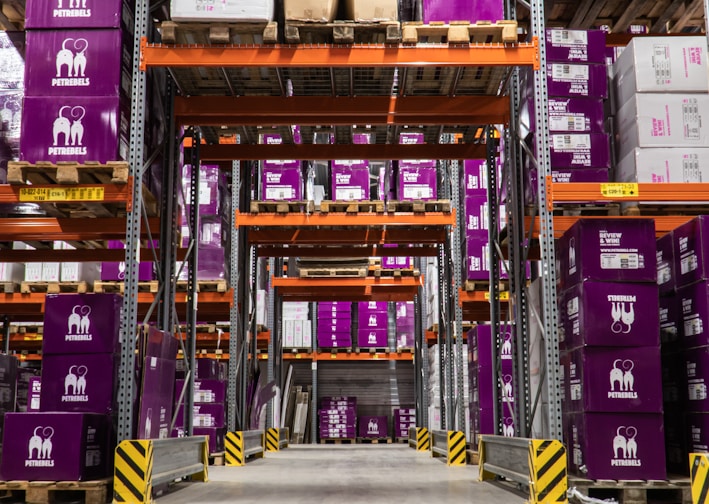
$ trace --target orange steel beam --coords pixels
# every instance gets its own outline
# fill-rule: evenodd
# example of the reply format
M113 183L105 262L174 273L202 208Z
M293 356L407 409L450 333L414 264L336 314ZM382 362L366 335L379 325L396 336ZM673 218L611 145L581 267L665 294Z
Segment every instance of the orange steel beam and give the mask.
M554 238L560 238L579 218L588 219L645 219L652 218L655 222L655 231L658 238L662 236L685 223L694 218L694 216L688 215L652 216L634 216L585 216L581 217L575 216L554 216L553 220L554 232ZM532 237L536 240L539 236L539 219L534 219L530 216L525 216L525 229L529 230L530 226L534 226L532 233Z
M509 119L509 101L508 97L474 96L412 96L398 97L376 96L337 97L323 96L295 96L291 97L269 96L228 97L222 96L197 96L193 97L176 97L174 107L176 120L179 124L197 126L210 125L245 126L308 125L342 125L365 124L417 125L424 124L450 125L471 124L498 124L507 123Z
M128 184L102 184L80 185L14 185L0 184L0 203L18 203L22 202L43 203L80 203L84 202L95 203L126 203L128 212L132 207L132 177ZM99 190L102 194L97 198Z
M401 212L385 214L367 213L348 214L344 213L310 214L287 214L263 213L255 214L236 212L236 227L267 227L278 226L307 227L336 226L358 226L362 227L375 226L424 226L429 227L454 225L456 221L455 210L450 213L431 212L422 214L417 213Z
M249 230L248 239L251 244L257 244L280 245L284 244L297 245L316 245L320 246L335 245L390 244L435 244L445 242L448 236L447 228L440 226L390 226L386 229L371 227L372 228L363 227L353 223L346 229L327 227L319 229L312 227L299 228L295 227L286 228L270 227L253 227Z
M411 159L484 159L486 152L485 144L469 144L421 144L417 145L389 144L368 144L346 145L312 144L290 144L268 145L246 144L226 144L204 145L200 146L200 159L211 162L241 160L288 159L328 160L347 159L368 159L372 160ZM438 124L435 119L431 119L434 124ZM269 120L265 117L263 123Z
M97 240L119 240L125 238L126 230L126 218L45 218L0 218L0 235L4 240L11 241L61 240L68 241ZM150 217L149 222L153 236L157 236L160 228L160 219ZM147 239L147 231L143 225L141 228L142 238Z
M284 68L309 67L347 68L354 67L418 67L430 65L452 67L489 66L531 66L535 69L539 69L539 51L537 38L530 43L506 44L470 44L450 45L446 44L406 45L358 44L343 46L317 45L312 46L300 45L232 45L224 46L182 45L172 46L148 43L144 37L141 42L140 69L144 71L149 67L280 67Z
M92 262L96 261L107 262L120 262L125 260L125 250L121 249L88 249L66 250L41 249L35 250L20 250L0 249L0 262ZM140 250L140 257L142 261L152 261L153 257L153 250L145 247ZM186 249L182 248L177 248L177 260L184 260L186 253ZM155 254L159 257L160 251L156 249Z
M362 246L358 244L354 246L343 246L331 247L298 245L282 246L275 245L263 246L258 246L256 250L258 256L263 257L363 257L395 257L399 256L422 257L438 256L438 247L433 245L426 245L413 247L389 248L378 247L374 245ZM2 251L0 251L0 261L2 257Z

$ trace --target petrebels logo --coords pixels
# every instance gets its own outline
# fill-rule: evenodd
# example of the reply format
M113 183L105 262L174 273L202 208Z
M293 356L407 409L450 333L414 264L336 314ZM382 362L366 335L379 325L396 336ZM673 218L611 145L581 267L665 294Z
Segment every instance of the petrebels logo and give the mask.
M64 386L65 392L61 399L62 402L88 402L88 395L86 395L86 390L87 382L86 377L88 370L85 365L78 366L72 365L69 369L64 381Z
M378 435L379 433L379 427L378 422L373 419L370 419L368 423L367 429L367 433L370 434Z
M620 246L621 241L622 237L622 233L616 233L605 231L599 231L599 242L601 246Z
M515 437L514 421L513 419L508 417L509 418L505 418L502 428L503 432L503 436L508 437Z
M72 107L64 105L60 108L57 117L53 123L53 144L48 149L48 155L55 156L61 155L65 156L74 155L87 155L87 149L83 144L84 128L82 121L85 116L87 110L82 106L76 106ZM63 146L59 145L60 137L63 137ZM67 109L69 109L69 117L64 115Z
M54 434L54 429L49 426L46 427L38 426L34 429L33 436L29 438L28 449L28 459L25 460L25 467L54 467L54 461L52 458L52 452L53 446L51 441Z
M57 8L53 9L52 16L55 18L73 18L82 17L86 18L91 17L92 13L91 9L87 7L87 0L68 0L67 8L64 7L65 0L57 0Z
M87 40L83 38L74 39L70 38L66 38L62 43L62 48L58 52L56 56L56 77L52 79L51 83L52 87L82 87L90 85L90 80L85 75L87 60L86 51L89 45ZM66 67L66 77L64 77L64 67ZM75 54L72 49L77 52Z
M368 321L368 326L371 327L376 327L377 325L377 319L376 315L370 315Z
M632 373L634 366L634 362L629 359L616 359L610 372L610 385L611 389L608 394L608 398L613 399L638 399L637 393L634 389L634 377Z
M502 387L502 402L514 402L512 382L512 375L504 375L502 378L503 382Z
M92 341L92 335L90 331L91 327L91 321L89 317L91 313L91 307L87 305L76 305L72 308L72 312L68 318L68 331L65 337L65 341Z
M634 310L634 305L637 301L636 296L612 295L608 295L608 300L611 304L611 316L612 320L611 327L611 331L616 334L628 334L632 329L632 325L635 321Z
M512 360L512 346L511 337L512 339L511 333L507 332L504 336L504 341L502 345L501 352L501 359L506 360Z
M637 455L638 446L636 441L637 429L633 426L619 426L616 432L616 436L613 439L613 457L611 461L611 466L618 467L641 467L641 461Z
M372 332L371 331L368 335L368 343L371 344L376 344L377 342L377 337L376 333Z

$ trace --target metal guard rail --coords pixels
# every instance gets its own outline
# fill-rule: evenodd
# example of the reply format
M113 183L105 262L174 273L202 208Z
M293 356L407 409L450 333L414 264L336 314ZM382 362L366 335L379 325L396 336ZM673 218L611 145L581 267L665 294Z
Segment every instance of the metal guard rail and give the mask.
M264 431L258 430L253 430L249 431L242 431L228 432L225 437L225 458L227 466L244 466L248 458L252 457L263 458L265 453L266 446Z
M440 431L430 430L431 438L431 453L433 457L445 457L448 466L464 466L467 462L467 446L464 433L459 431Z
M171 438L155 440L123 440L115 450L114 481L114 502L152 503L153 486L166 484L190 476L192 480L206 482L208 478L208 443L206 435L180 438Z
M408 443L409 447L416 449L418 451L430 451L430 434L428 429L424 427L410 427L408 435Z
M288 447L289 433L289 428L269 428L266 432L265 446L267 452L275 452Z

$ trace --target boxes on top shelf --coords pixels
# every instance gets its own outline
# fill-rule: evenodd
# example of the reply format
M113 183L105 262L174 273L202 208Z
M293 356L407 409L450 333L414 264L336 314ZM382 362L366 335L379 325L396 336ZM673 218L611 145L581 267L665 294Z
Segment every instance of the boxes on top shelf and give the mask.
M424 23L438 22L467 21L473 22L482 21L496 21L505 19L504 12L504 2L497 0L423 0L423 6L422 15Z
M437 199L437 173L436 162L427 160L417 161L408 160L399 162L397 185L397 198L400 200L432 200Z
M702 280L709 278L709 216L699 216L676 228L672 232L674 259L674 270L677 288Z
M388 333L387 328L376 328L372 329L368 328L360 328L358 331L358 337L357 341L359 347L368 347L381 348L388 347Z
M553 133L549 135L550 161L551 165L556 168L610 168L611 164L610 153L610 143L608 135L604 133ZM534 143L534 150L536 153L536 143Z
M477 159L471 160L464 160L463 167L460 171L461 177L460 186L464 192L460 196L487 196L488 182L488 170L486 160ZM502 167L500 157L496 158L497 164L497 176L498 184L501 184L501 179Z
M335 17L338 4L337 0L328 0L324 1L312 0L284 0L283 7L286 21L297 21L320 22L324 23L331 22Z
M240 0L223 0L219 2L196 2L192 0L170 0L170 18L174 21L187 22L191 21L206 22L255 22L270 21L274 19L274 0L255 0L247 2Z
M564 63L571 62L605 64L606 34L603 30L573 30L557 28L546 29L545 36L545 44L547 61Z
M345 5L346 19L358 22L398 21L398 0L345 0Z
M25 28L30 29L101 28L117 28L124 26L132 32L134 22L130 4L124 0L97 0L86 2L74 2L70 1L60 2L56 0L31 0L27 5L25 16Z
M548 97L548 123L549 131L555 133L606 133L603 99L560 97ZM523 136L536 131L536 119L532 89L527 89L527 95L523 102L520 114L520 122L523 129Z
M331 170L332 185L331 188L331 197L337 201L358 201L370 199L370 180L369 163L365 160L333 160Z
M670 92L687 93L706 93L709 87L707 64L707 44L704 36L690 36L686 37L636 37L632 39L615 62L613 70L615 87L618 106L622 106L626 102L636 93L666 93Z
M375 312L378 313L386 313L388 309L388 303L385 301L365 301L358 303L358 308L360 313L366 312L369 313Z
M303 197L303 180L302 173L299 161L283 161L281 162L272 160L263 162L262 175L262 199L276 201L301 200Z

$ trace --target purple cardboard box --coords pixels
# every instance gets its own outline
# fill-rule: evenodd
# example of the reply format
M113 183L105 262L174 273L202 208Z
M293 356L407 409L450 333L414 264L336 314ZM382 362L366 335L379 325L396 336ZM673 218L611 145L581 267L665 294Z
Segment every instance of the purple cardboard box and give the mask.
M347 311L351 311L352 303L350 302L335 301L333 302L318 302L318 311L320 312L321 307L325 311L340 311L338 310Z
M382 258L382 268L387 269L408 269L413 267L412 257L406 256L387 256Z
M562 134L556 133L550 135L549 141L550 149L550 164L556 168L610 168L610 147L608 134L602 133L568 133Z
M579 219L558 241L558 254L560 262L560 279L563 287L569 287L585 279L603 281L632 282L649 282L656 283L657 275L655 257L656 252L654 219L615 220L595 219Z
M209 454L215 454L224 451L225 447L224 443L224 439L227 430L226 428L206 427L195 427L192 433L196 436L208 436ZM184 428L175 428L172 433L172 437L185 437L185 432Z
M163 359L174 359L177 355L179 347L179 340L170 333L168 332L159 330L151 326L146 337L145 354L146 356L155 357Z
M425 138L424 133L418 132L402 132L399 136L399 144L425 144Z
M466 280L485 280L489 279L489 253L488 238L483 238L468 236L466 238Z
M318 328L317 335L318 337L323 340L341 341L346 340L351 338L351 329L349 328L345 330L339 331L331 331L329 327Z
M607 80L607 70L605 65L590 64L547 63L547 83L549 96L576 97L584 97L604 99L608 97Z
M357 201L370 199L370 176L368 162L361 160L347 162L345 161L332 161L332 177L331 196L334 201Z
M106 477L112 455L110 417L97 414L56 412L57 413L8 413L5 417L5 432L3 438L3 454L0 471L4 480L55 481L83 481Z
M123 301L119 294L47 294L45 303L44 330L42 349L44 354L108 353L117 351L119 347L120 317Z
M358 327L359 331L373 329L386 329L388 326L388 314L385 312L366 312L360 311L358 318Z
M101 262L101 281L121 281L125 280L125 262ZM138 268L138 281L149 281L153 279L153 261L141 261ZM107 249L125 249L125 244L119 240L107 240Z
M387 416L359 416L358 421L359 429L358 427L359 437L372 438L386 438L388 435L388 420Z
M22 135L20 141L20 159L34 163L40 161L70 161L82 163L88 161L97 161L104 163L127 158L128 116L125 101L118 97L33 97L27 96L24 100L24 112L22 118Z
M583 346L610 346L615 347L638 346L659 346L659 312L658 289L657 284L642 284L584 281L563 292L561 310L565 312L564 319L564 345L568 350Z
M27 404L27 412L36 412L40 411L41 407L41 379L38 375L30 378L29 383L28 395Z
M483 231L487 234L488 226L488 215L489 211L487 197L486 195L480 195L476 196L465 196L465 229L467 233L478 231Z
M370 329L364 330L360 329L358 332L358 347L372 347L379 348L388 347L388 332L386 328L382 329Z
M605 168L558 168L552 167L552 182L557 183L582 182L604 183L610 181L610 176L609 169ZM536 202L538 191L538 173L535 167L525 167L525 201L532 203Z
M433 166L427 166L422 164L418 166L405 166L403 161L399 164L398 177L397 198L402 201L407 200L431 200L437 198L437 169L434 162Z
M371 312L386 313L388 309L388 303L385 301L371 301L367 302L358 302L358 308L361 314L364 311Z
M31 30L27 32L26 58L34 64L25 66L25 90L27 96L119 96L122 91L125 96L130 96L130 65L132 61L131 50L122 46L123 32L119 29L107 29L103 30L65 30L59 31ZM126 71L127 81L121 80Z
M303 199L303 183L300 162L297 166L291 167L267 167L265 163L262 172L262 199L274 201L283 200L299 200Z
M338 340L325 339L318 336L318 346L322 348L348 348L352 346L352 341L350 336L347 337L347 339L336 339Z
M224 403L226 400L226 381L222 380L196 380L194 383L194 403ZM179 397L185 381L182 378L175 381L175 397Z
M413 320L413 319L415 313L414 308L414 303L411 301L396 301L395 304L395 316L398 324L399 320Z
M41 410L47 412L59 411L66 412L80 412L106 414L111 414L115 409L115 396L119 359L116 354L71 354L67 355L45 355L42 364Z
M483 196L487 197L488 177L486 160L475 159L473 160L464 160L463 169L461 172L462 179L460 185L462 191L461 196Z
M173 396L176 371L176 359L163 359L152 357L146 357L143 367L143 375L138 412L137 439L163 439L170 436L170 424L173 411ZM177 422L183 420L178 417Z
M475 431L479 434L496 434L496 431L494 419L494 413L492 408L479 408L479 414L474 416Z
M396 341L396 349L413 348L415 345L415 334L413 330L407 331L401 331L397 330L395 337Z
M684 410L687 401L686 364L683 351L667 351L663 348L661 355L663 394L663 403L669 406L665 410Z
M356 429L353 427L345 429L328 429L321 432L320 437L327 439L341 439L343 438L348 439L352 439L356 437Z
M703 281L678 289L677 296L679 300L681 312L681 321L680 328L682 345L687 348L709 345L709 281Z
M685 373L685 383L687 387L687 403L686 411L692 411L696 412L709 411L709 395L707 391L709 384L709 347L699 347L686 350L684 353Z
M565 133L605 133L605 117L602 99L559 97L549 97L548 102L548 116L550 132ZM525 113L529 114L528 123L530 132L536 131L536 119L533 106L533 100L528 98L526 104L527 109L522 114L523 120Z
M664 443L662 442L664 429L662 414L577 413L564 415L567 437L566 442L569 458L569 468L571 472L588 479L641 480L666 480Z
M673 233L670 232L658 239L656 243L657 281L659 288L660 295L665 295L675 292L675 266L673 246Z
M686 418L686 422L685 427L689 434L689 453L705 453L709 452L709 413L703 412L701 413L689 413Z
M219 361L215 359L202 358L198 358L196 361L196 368L195 379L206 380L220 379L219 370Z
M193 406L193 421L195 427L215 427L220 428L225 426L225 408L224 404L198 404ZM175 427L184 427L184 406L180 404L178 411Z
M202 215L218 215L220 211L220 187L222 174L218 165L214 165L200 164L199 171L199 186L198 193L199 213ZM182 183L186 199L189 198L191 187L192 165L186 163L182 170ZM183 217L190 214L191 208L187 201L185 203L185 211Z
M330 319L325 320L321 319L318 319L317 330L317 334L343 333L347 333L351 330L352 324L350 317L346 318Z
M680 287L709 277L709 216L705 215L697 217L673 230L672 235L674 254L676 287Z
M665 443L666 451L667 469L668 473L689 475L689 464L688 466L689 454L688 446L689 440L687 434L689 424L686 415L682 413L673 412L664 414Z
M429 23L433 21L441 21L445 22L458 21L468 21L472 22L481 21L496 21L504 19L504 3L498 0L424 0L423 5L423 19L424 23Z
M572 30L554 28L545 30L545 42L547 57L547 61L564 62L576 62L605 64L606 34L603 30Z
M680 341L680 337L682 325L681 312L681 302L679 297L673 296L661 296L659 300L659 310L660 336L661 344L674 344Z
M129 27L132 23L131 16L124 9L123 0L32 0L27 4L25 27L33 29L38 28L117 28L121 26L121 19Z
M564 375L570 395L566 397L566 412L584 411L593 412L662 413L662 374L659 347L613 348L600 348L584 347L570 352L570 356Z

